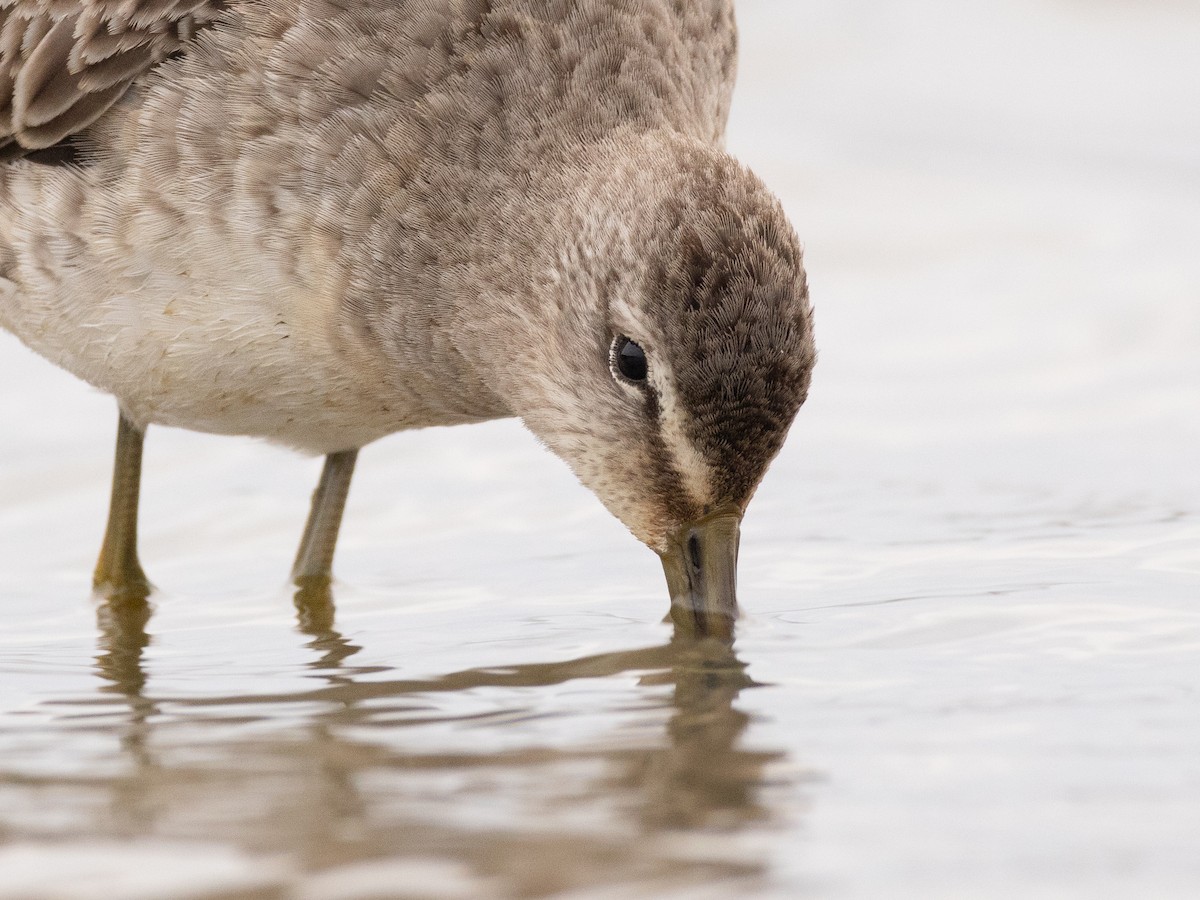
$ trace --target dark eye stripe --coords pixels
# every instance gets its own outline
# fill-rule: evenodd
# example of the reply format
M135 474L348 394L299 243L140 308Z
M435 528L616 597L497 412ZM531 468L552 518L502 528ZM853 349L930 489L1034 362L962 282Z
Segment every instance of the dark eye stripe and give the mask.
M622 336L615 341L613 358L617 370L621 376L633 382L643 382L647 379L648 367L647 359L644 352L640 346L626 337Z

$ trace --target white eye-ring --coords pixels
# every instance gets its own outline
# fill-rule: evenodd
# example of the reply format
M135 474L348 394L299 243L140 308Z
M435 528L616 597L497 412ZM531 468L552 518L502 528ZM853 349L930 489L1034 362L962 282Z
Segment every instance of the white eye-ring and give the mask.
M624 335L620 335L615 338L610 351L610 368L617 379L639 386L645 384L648 374L648 362L644 351L639 345Z

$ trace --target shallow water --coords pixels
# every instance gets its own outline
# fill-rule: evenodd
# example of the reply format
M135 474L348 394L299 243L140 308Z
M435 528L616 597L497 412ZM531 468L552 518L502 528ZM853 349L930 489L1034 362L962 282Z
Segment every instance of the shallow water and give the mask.
M733 650L671 641L659 564L513 422L397 436L364 451L346 517L335 606L282 587L319 463L251 442L155 429L147 445L142 557L158 588L152 617L89 600L89 572L102 527L114 420L112 403L0 336L0 723L0 899L22 897L833 897L1196 897L1200 887L1200 330L1200 14L1188 3L1031 2L882 4L759 0L742 3L743 67L730 144L782 193L807 246L822 354L812 398L745 522L741 596L746 613Z

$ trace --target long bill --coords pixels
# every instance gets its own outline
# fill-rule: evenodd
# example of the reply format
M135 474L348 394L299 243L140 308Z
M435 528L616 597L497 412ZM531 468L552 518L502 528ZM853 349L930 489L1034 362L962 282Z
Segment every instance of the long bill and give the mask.
M685 525L672 534L666 551L660 554L672 600L671 615L677 634L731 640L738 611L736 596L736 572L740 534L740 516L730 513L718 513Z

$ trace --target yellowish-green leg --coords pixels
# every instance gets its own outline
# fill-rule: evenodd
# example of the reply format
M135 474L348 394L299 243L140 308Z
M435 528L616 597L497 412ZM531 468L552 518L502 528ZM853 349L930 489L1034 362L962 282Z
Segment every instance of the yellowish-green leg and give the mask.
M109 515L104 540L94 576L94 585L98 591L107 595L143 599L149 595L151 587L137 559L137 523L144 433L121 413L119 419Z
M302 588L327 586L331 579L332 562L339 530L358 451L352 450L327 455L318 486L313 496L312 507L292 572L293 581Z

